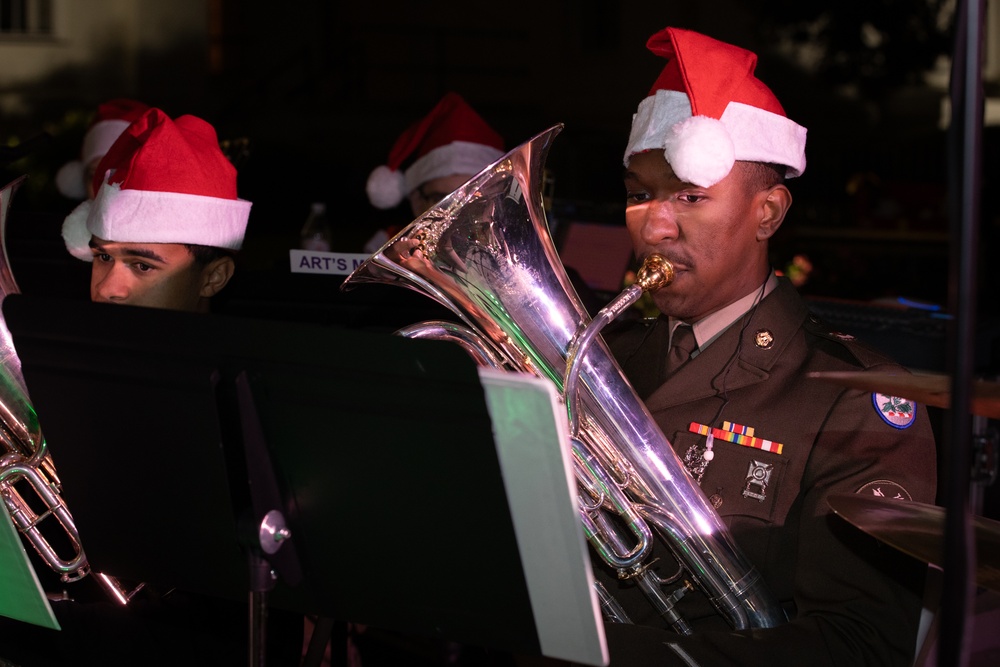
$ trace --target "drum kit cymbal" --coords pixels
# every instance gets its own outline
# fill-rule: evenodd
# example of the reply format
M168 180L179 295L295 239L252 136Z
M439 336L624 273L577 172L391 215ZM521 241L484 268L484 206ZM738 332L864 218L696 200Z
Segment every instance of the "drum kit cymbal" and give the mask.
M938 568L943 567L945 522L945 508L918 502L850 494L829 496L827 502L836 513L864 532L903 552ZM996 592L1000 592L1000 522L974 515L971 519L976 549L976 564L975 579L978 586Z
M942 408L949 408L951 399L951 379L949 375L925 373L853 372L812 372L807 377L823 380L851 388L878 392L923 403L927 405ZM971 384L970 410L973 414L990 418L1000 418L1000 384L979 380Z
M836 513L861 530L895 548L938 568L943 567L946 511L944 507L917 502L856 495L832 495L827 502ZM814 372L810 377L851 388L887 394L942 408L951 408L951 377L941 374L918 373L840 372ZM1000 593L1000 521L974 515L970 517L976 550L976 564L975 579L978 586ZM989 418L1000 418L1000 384L978 380L973 382L970 400L970 413Z

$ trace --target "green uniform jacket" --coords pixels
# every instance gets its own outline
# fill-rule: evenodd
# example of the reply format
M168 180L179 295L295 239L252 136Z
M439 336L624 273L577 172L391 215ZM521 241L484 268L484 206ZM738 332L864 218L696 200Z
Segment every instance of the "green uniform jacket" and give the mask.
M753 310L665 381L665 363L669 338L666 318L629 326L606 336L627 377L680 457L701 452L707 437L691 431L692 423L722 428L725 422L753 428L754 437L782 447L780 454L715 438L714 457L704 470L700 485L732 532L734 540L787 611L789 623L770 629L735 632L712 608L701 591L687 594L677 606L694 627L694 635L683 637L668 629L633 583L621 583L602 562L596 575L623 605L636 626L607 625L611 665L650 664L795 666L846 665L907 665L912 662L926 565L876 541L833 513L825 499L831 494L885 495L933 504L936 490L936 451L926 409L899 400L891 411L892 399L806 377L811 371L904 370L864 344L829 329L810 313L792 285L785 280ZM656 568L664 578L675 572L677 563L663 545L658 545Z

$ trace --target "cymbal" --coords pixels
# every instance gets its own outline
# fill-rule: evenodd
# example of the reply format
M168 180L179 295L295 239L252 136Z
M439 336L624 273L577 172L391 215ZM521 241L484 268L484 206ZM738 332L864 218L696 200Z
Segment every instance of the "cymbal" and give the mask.
M837 494L828 497L827 502L835 512L866 533L913 557L939 568L943 566L945 519L945 507L889 498ZM1000 593L1000 522L978 516L971 516L976 551L976 581L979 586Z
M871 372L812 372L807 376L852 388L877 392L909 399L926 405L944 408L951 408L951 377L943 374ZM973 381L970 402L970 410L973 414L993 418L1000 418L1000 384L981 380Z

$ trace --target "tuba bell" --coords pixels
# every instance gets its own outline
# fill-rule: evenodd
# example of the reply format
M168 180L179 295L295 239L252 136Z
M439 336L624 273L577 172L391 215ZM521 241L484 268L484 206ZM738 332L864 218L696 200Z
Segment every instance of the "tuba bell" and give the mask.
M542 167L561 124L546 130L505 155L407 226L353 272L340 287L347 290L361 283L395 284L427 295L454 312L462 323L437 321L413 325L396 333L409 337L449 340L462 345L479 364L548 378L560 391L568 413L580 515L586 537L598 555L624 578L633 579L664 619L680 634L691 633L687 621L676 611L675 603L690 587L698 586L733 629L773 627L786 621L784 612L734 541L713 506L685 468L615 361L598 332L647 291L672 281L672 266L661 258L641 272L640 280L591 319L565 273L548 229L541 195ZM655 532L673 553L682 571L664 580L647 567ZM613 622L630 622L619 603L597 582L597 594L606 617Z
M20 363L8 328L0 315L0 494L14 524L48 566L59 575L62 582L71 583L91 574L112 599L124 605L137 589L128 594L114 577L91 571L72 516L61 496L61 485L36 414L29 399ZM6 222L12 196L26 177L22 176L0 189L0 299L19 291L11 271L5 243ZM42 522L54 518L59 527L50 539L42 530ZM61 542L58 548L52 542Z

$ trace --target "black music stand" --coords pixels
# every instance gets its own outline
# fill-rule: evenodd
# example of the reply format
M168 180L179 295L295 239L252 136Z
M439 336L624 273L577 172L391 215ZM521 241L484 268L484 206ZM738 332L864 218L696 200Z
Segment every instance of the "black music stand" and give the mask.
M585 585L591 576L564 459L548 464L549 479L522 480L539 463L513 465L494 443L495 428L476 366L457 346L324 327L11 296L2 304L27 383L91 563L97 571L240 601L256 591L273 607L528 655L545 655L592 664L607 662L603 633L593 594ZM561 516L547 519L564 534L560 540L535 540L523 533L513 494L529 497L522 485L534 486L542 499L566 500ZM259 550L260 518L276 505L292 536L274 555ZM545 387L538 380L503 400ZM262 577L252 578L247 565L265 563ZM562 585L539 595L533 582ZM272 568L278 576L270 588L266 579ZM501 441L527 440L507 434ZM553 401L545 404L551 422Z

